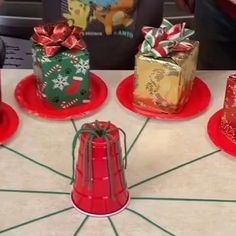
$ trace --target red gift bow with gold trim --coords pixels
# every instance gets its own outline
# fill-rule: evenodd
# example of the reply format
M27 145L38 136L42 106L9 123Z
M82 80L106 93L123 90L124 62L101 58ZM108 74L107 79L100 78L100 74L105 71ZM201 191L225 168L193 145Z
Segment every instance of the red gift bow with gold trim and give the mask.
M82 37L82 29L78 27L73 26L69 26L66 22L61 22L56 24L42 25L34 27L34 33L32 37L33 42L42 46L43 46L45 55L48 57L52 57L53 56L63 47L70 49L80 50L86 48L86 46L84 42L81 37Z
M142 31L144 35L145 39L142 44L140 50L143 53L148 56L155 58L168 56L169 53L173 51L186 51L192 49L193 47L192 43L190 42L188 38L195 33L194 32L193 30L187 29L185 27L186 24L184 23L173 25L168 21L164 19L160 28L149 27L147 26L143 27Z

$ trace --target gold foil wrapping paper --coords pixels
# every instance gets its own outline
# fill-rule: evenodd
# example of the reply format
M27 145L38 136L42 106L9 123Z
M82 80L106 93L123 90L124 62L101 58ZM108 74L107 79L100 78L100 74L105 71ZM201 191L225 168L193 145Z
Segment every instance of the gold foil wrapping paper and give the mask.
M182 52L174 52L167 57L155 59L146 56L140 53L136 54L134 96L134 105L140 108L154 112L175 113L180 112L188 101L191 95L192 88L196 70L199 46L199 42L195 41L193 44L193 50Z

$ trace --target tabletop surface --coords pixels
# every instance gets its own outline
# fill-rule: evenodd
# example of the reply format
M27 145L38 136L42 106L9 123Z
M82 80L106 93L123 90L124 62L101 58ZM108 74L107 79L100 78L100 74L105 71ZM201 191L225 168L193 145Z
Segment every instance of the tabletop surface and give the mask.
M197 74L207 83L212 93L212 101L206 112L192 119L181 121L168 121L148 119L127 110L120 105L115 95L116 88L120 81L133 72L129 71L95 71L106 83L109 89L109 96L105 104L95 114L77 120L61 121L49 120L32 116L21 109L16 102L14 96L14 90L18 82L33 71L29 70L3 70L2 77L2 86L3 100L16 110L20 119L20 126L14 137L6 144L0 147L0 232L4 235L29 235L62 236L75 235L110 236L114 235L137 236L146 235L161 236L169 235L192 236L219 236L223 235L232 236L236 235L236 159L218 150L208 138L206 127L209 119L215 112L222 108L227 77L231 72L219 71L202 71ZM72 173L72 165L71 148L75 130L74 123L78 129L84 123L95 120L109 120L126 131L130 150L126 175L128 182L130 194L132 199L127 209L117 215L107 218L94 218L85 216L72 207L70 200L71 187L69 178Z

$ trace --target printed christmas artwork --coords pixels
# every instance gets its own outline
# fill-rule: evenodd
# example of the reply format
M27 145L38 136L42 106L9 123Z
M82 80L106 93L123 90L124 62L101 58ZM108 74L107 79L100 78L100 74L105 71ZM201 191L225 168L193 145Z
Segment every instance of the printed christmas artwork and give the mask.
M230 141L236 144L236 75L233 75L228 78L226 90L224 105L223 114L221 120L221 127L222 131Z
M36 78L37 83L38 93L41 98L45 99L51 103L57 108L68 108L74 105L86 102L89 98L89 54L85 51L79 51L75 53L73 52L64 54L63 51L56 56L50 59L45 56L40 48L35 45L33 51L35 51L37 56L35 57L37 58L34 63L34 71ZM78 64L75 64L73 60L69 57L74 57L75 55L78 59L79 57Z
M35 34L33 37L34 42L32 50L34 75L35 73L37 88L37 93L40 97L53 105L57 109L64 109L83 103L89 102L90 96L89 69L89 54L85 47L84 42L79 40L72 45L78 45L78 49L68 49L64 47L58 46L57 52L53 52L53 55L47 55L46 52L51 53L51 49L55 50L54 41L52 47L48 46L43 47L36 42L41 38L45 39L46 35ZM63 43L75 40L75 35L73 35L76 31L81 32L81 29L74 29L63 23L63 24L55 26L54 30L61 27L65 27L65 32L69 32L68 36ZM57 34L51 36L52 38L56 38ZM48 36L47 41L51 40ZM42 32L41 28L38 32Z
M134 25L135 5L135 0L62 0L62 10L64 18L68 20L69 25L72 25L80 27L85 31L85 35L92 35L96 36L109 35L118 35L133 38Z
M168 108L171 111L175 111L176 107L174 104L175 101L169 102L172 99L169 96L175 88L174 89L175 84L164 80L167 76L175 76L173 77L179 76L179 72L176 67L176 66L169 64L165 67L167 68L171 68L172 66L172 70L165 70L162 68L158 69L154 69L151 73L149 77L149 81L146 84L146 91L150 94L152 98L152 102L160 108L160 110L164 110Z

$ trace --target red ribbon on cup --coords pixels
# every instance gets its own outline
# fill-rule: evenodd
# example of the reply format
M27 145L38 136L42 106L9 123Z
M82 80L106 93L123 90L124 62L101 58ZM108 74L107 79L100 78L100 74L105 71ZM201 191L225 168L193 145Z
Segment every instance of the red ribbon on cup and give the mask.
M82 39L83 32L81 28L73 26L69 26L66 22L61 22L59 23L46 25L42 25L34 27L34 33L32 37L33 42L42 46L43 46L45 55L48 57L52 57L53 56L63 47L70 49L79 50L84 49L87 47Z

